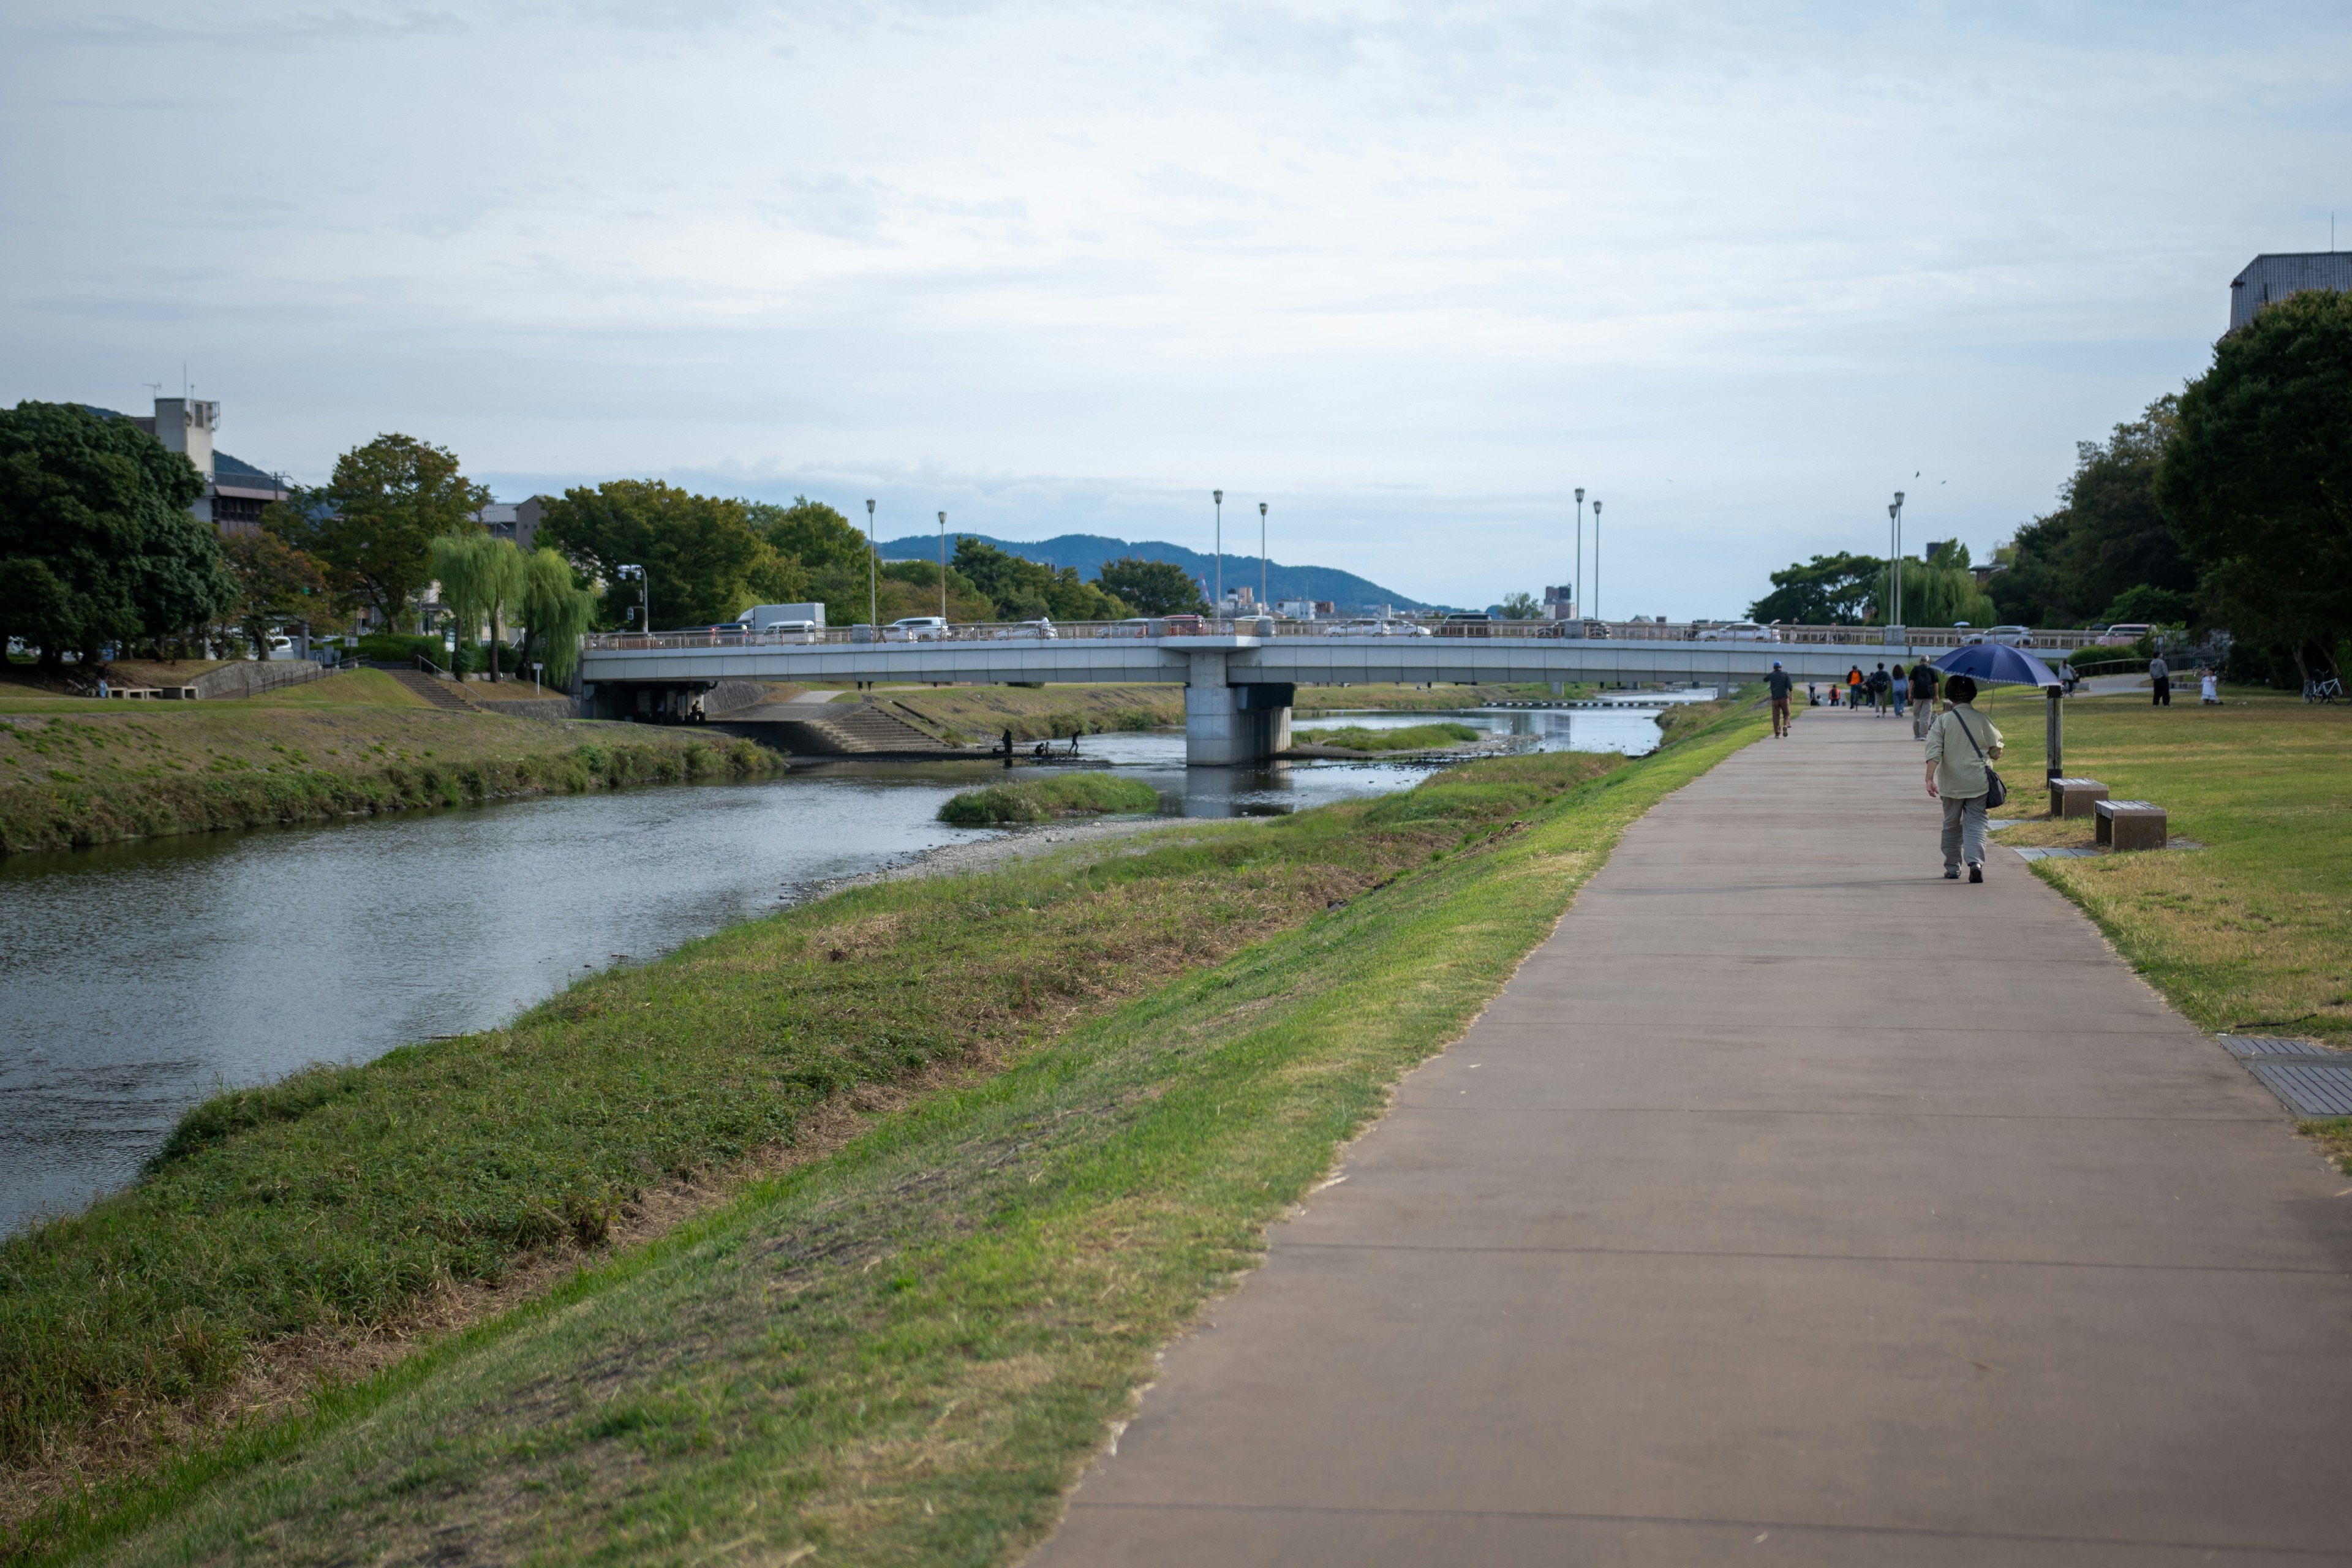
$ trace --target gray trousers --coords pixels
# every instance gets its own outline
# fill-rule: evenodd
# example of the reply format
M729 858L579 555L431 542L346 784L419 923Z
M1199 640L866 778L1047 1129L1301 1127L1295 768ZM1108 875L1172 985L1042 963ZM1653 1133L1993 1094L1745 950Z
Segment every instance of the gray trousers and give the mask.
M1985 858L1986 796L1980 795L1962 798L1942 796L1943 818L1941 844L1946 868L1955 868L1964 861L1971 867L1983 864Z

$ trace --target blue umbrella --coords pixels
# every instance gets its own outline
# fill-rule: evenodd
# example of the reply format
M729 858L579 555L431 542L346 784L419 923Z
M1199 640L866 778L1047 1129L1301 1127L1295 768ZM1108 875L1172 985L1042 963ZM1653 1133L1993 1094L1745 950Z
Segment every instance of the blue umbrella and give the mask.
M2044 663L2023 650L2008 645L1986 643L1960 647L1933 661L1935 667L1948 675L1966 675L1983 684L2021 684L2045 688L2063 685L2063 679Z

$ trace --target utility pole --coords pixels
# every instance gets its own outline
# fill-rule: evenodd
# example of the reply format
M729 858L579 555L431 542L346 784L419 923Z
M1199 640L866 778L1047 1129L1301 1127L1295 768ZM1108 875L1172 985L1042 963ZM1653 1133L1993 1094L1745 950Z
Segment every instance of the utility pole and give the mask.
M1904 626L1902 568L1903 553L1901 529L1901 516L1905 500L1904 491L1896 490L1889 511L1893 523L1893 577L1891 600L1893 616L1890 625Z
M1570 587L1571 605L1580 621L1588 612L1589 606L1584 603L1582 570L1581 531L1585 489L1578 486L1574 490L1576 505L1576 533L1575 558L1572 567Z
M1601 501L1597 498L1591 502L1595 527L1594 556L1593 560L1595 594L1592 615L1594 619L1600 619L1600 592L1601 542Z
M876 501L869 498L864 503L868 513L869 559L869 628L878 638L878 555L875 547L874 526Z
M943 510L938 513L940 531L940 616L944 624L948 616L947 601L947 558L945 547L944 531L946 513Z
M1266 518L1269 504L1262 501L1259 508L1261 515L1261 589L1259 613L1263 615L1269 613L1267 554L1266 546Z

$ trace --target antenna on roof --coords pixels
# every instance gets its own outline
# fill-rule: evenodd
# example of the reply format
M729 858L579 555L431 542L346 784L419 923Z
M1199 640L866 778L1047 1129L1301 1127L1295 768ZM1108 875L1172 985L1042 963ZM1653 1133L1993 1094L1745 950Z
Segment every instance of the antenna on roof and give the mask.
M143 382L139 384L151 389L155 401L161 401L161 391L164 384L161 382Z

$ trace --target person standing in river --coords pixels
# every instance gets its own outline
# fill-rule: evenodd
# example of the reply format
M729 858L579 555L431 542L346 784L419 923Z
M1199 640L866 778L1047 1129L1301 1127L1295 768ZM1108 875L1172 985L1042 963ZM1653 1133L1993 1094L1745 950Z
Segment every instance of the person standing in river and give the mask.
M1773 731L1776 738L1786 738L1790 727L1790 698L1793 688L1792 679L1786 673L1781 661L1774 660L1766 683L1770 700Z
M1964 861L1969 883L1983 882L1986 797L1990 790L1990 763L2001 755L2002 733L1970 706L1978 689L1973 679L1955 674L1945 684L1947 706L1927 731L1926 757L1926 787L1928 796L1942 805L1942 847L1946 879L1958 879Z

